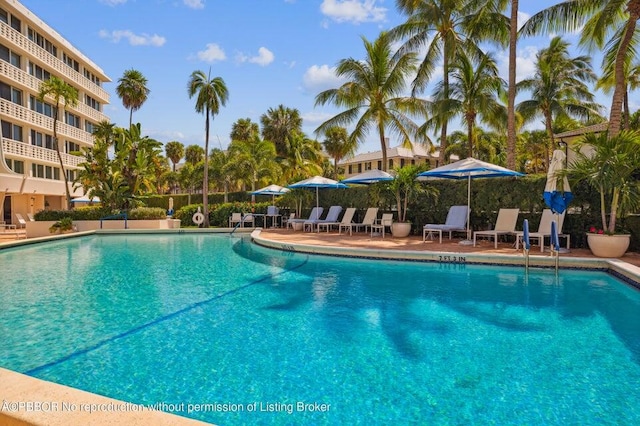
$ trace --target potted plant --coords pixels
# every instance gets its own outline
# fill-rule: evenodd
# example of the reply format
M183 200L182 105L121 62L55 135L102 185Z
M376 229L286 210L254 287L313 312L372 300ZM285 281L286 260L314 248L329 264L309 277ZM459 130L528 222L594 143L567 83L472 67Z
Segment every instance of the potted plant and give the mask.
M389 181L387 187L393 194L395 198L398 215L398 221L392 223L391 228L393 237L404 237L408 236L411 230L411 223L406 219L408 203L413 200L419 195L424 195L437 196L437 189L426 185L416 180L417 176L425 169L425 165L410 165L399 168L396 168L394 179Z
M600 234L594 227L593 232L587 232L587 240L590 248L594 255L601 257L621 257L627 250L630 240L630 235L617 233L617 216L624 216L625 211L634 210L640 205L640 187L633 174L640 170L640 132L634 131L623 131L611 138L605 133L599 135L591 134L585 136L577 145L576 159L567 171L568 176L573 180L585 182L600 194L600 209L602 225Z

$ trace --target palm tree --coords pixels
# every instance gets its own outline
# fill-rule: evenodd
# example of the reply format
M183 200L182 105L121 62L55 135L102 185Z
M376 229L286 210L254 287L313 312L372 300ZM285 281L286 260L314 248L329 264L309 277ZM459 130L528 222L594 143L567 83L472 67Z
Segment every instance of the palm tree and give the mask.
M289 146L286 157L280 160L285 180L291 181L295 178L302 178L321 174L323 170L322 164L323 162L322 148L320 143L307 137L302 133L297 133L289 137Z
M580 44L592 49L601 48L608 42L607 37L611 34L618 34L620 41L615 54L614 69L614 77L615 85L611 103L608 133L609 137L614 137L620 132L622 119L622 108L626 85L625 64L629 57L634 55L635 51L630 48L636 32L637 21L640 17L640 0L566 0L541 11L531 17L519 31L526 36L547 33L574 32L580 30L581 34Z
M476 119L479 115L483 122L490 122L499 117L504 117L506 112L503 105L498 102L497 98L504 89L505 82L499 77L497 66L490 55L481 56L476 63L461 51L457 56L451 68L451 80L448 92L444 89L443 83L437 85L434 104L443 103L447 106L437 106L438 111L445 108L453 115L460 115L467 128L467 145L469 158L474 156L474 141L477 136L475 132Z
M338 176L338 162L342 159L349 155L353 155L356 147L353 140L349 138L347 130L343 127L333 127L325 130L325 139L323 143L324 148L328 155L333 158L334 161L333 170L335 180Z
M507 168L515 170L516 164L516 121L515 108L516 86L516 60L518 11L519 5L519 0L510 0L511 5L510 10L509 33L509 58L508 81L507 121Z
M203 208L205 220L202 227L209 228L208 191L208 164L210 120L210 114L212 119L219 113L220 107L226 105L228 98L228 91L224 81L221 77L210 78L210 70L208 76L202 71L198 70L193 72L188 83L188 93L190 98L197 95L195 108L196 112L205 114L205 146L203 186Z
M526 90L531 92L531 98L517 105L517 109L526 121L530 121L541 115L544 119L545 129L553 145L553 121L560 117L575 117L587 119L599 116L600 105L594 102L594 97L586 83L595 81L595 75L592 70L589 56L569 57L568 44L559 37L555 37L550 43L549 47L540 51L537 56L536 69L534 77L519 82L517 86L519 91ZM548 169L548 157L546 164Z
M349 125L355 121L355 126L350 138L355 145L363 142L372 127L378 131L383 159L382 167L385 172L388 166L387 156L386 129L398 134L403 142L410 143L412 139L422 143L429 143L425 133L417 133L418 126L409 116L420 114L425 115L427 103L419 98L400 96L405 88L405 79L416 70L416 55L411 52L400 55L393 55L391 48L391 39L383 31L373 43L362 37L367 57L363 60L351 58L340 60L336 69L336 76L346 78L347 82L337 89L330 89L322 92L316 96L316 106L331 103L347 109L325 122L316 129L316 133L322 133L333 127Z
M286 157L287 151L288 138L293 134L302 132L302 119L297 109L288 108L281 104L276 108L269 108L267 112L261 116L262 132L262 138L272 141L275 145L278 157Z
M132 124L132 117L133 111L137 111L146 101L151 90L147 88L147 80L140 71L134 69L130 69L125 71L122 77L118 80L119 84L116 88L116 93L121 99L124 107L130 110L130 117L129 128Z
M259 134L259 127L257 123L253 123L249 117L244 119L239 119L232 125L232 129L230 135L231 140L249 141L254 139L254 136Z
M204 156L204 150L201 146L197 145L188 145L185 150L185 161L190 164L194 166L203 160Z
M244 181L249 183L252 192L256 190L256 184L262 179L276 179L279 172L279 166L275 161L276 151L273 142L261 139L259 135L255 135L253 139L248 141L232 141L229 147L229 155L234 166L240 173ZM252 202L255 202L255 195L252 195Z
M71 197L68 183L68 179L61 153L57 130L57 125L59 120L60 104L63 103L63 112L68 107L75 107L78 102L78 90L57 77L52 76L47 80L42 82L38 96L39 100L42 101L48 96L54 98L53 115L53 143L56 150L63 177L66 195L67 204L67 208L71 210Z
M389 32L393 40L405 40L397 54L401 55L410 52L426 51L423 59L418 68L416 76L412 83L413 93L415 95L424 89L435 72L438 61L442 59L442 92L447 99L449 91L449 73L450 65L460 49L464 48L468 51L480 56L482 52L477 43L482 40L497 41L505 43L508 39L508 20L501 12L501 0L396 0L397 8L408 16L407 21ZM444 164L447 141L447 129L450 116L447 110L441 110L437 119L431 121L436 130L440 130L440 162Z
M173 172L177 171L176 170L176 164L181 160L184 155L185 151L184 145L177 141L170 141L165 144L165 152L167 157L172 161L173 165Z

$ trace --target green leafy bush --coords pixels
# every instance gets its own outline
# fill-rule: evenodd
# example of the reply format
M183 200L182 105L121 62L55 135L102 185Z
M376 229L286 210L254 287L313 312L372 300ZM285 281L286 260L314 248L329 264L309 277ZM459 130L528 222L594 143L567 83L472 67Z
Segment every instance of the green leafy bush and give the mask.
M131 210L128 214L128 220L149 220L166 219L166 210L162 208L156 207L139 207Z
M61 233L67 231L69 231L73 229L73 221L71 217L64 217L59 220L49 227L49 232L52 233Z
M71 210L45 210L38 212L33 216L36 221L57 221L63 219L61 218L69 217L73 220L98 220L103 217L114 213L110 210L100 206L86 206L84 207L78 207Z

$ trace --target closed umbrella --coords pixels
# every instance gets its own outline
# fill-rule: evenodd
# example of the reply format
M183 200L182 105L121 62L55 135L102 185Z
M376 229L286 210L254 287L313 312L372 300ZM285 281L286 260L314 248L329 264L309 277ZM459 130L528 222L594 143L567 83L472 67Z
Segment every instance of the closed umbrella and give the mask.
M567 208L573 197L566 175L561 177L560 173L565 168L566 154L561 150L554 150L552 160L547 175L547 179L543 196L545 202L555 214L562 214Z
M489 178L515 176L524 176L524 174L470 157L465 159L430 170L419 174L419 179L426 178L466 179L468 183L467 239L459 244L468 245L472 244L470 230L470 223L469 219L470 213L471 179L476 178Z
M314 177L303 180L295 183L288 186L288 188L294 189L299 188L315 188L316 192L316 207L319 207L319 188L348 188L345 184L331 179L320 176L314 176Z

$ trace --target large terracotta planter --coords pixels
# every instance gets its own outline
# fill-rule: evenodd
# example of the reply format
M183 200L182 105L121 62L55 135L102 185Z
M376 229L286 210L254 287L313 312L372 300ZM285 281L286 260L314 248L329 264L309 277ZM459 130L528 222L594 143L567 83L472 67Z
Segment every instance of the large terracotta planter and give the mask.
M411 230L411 223L405 222L393 222L391 225L391 229L393 237L406 237L410 234Z
M630 241L630 235L626 234L615 235L599 234L594 234L588 233L587 238L588 244L590 249L595 256L607 258L617 258L622 257L629 247Z

